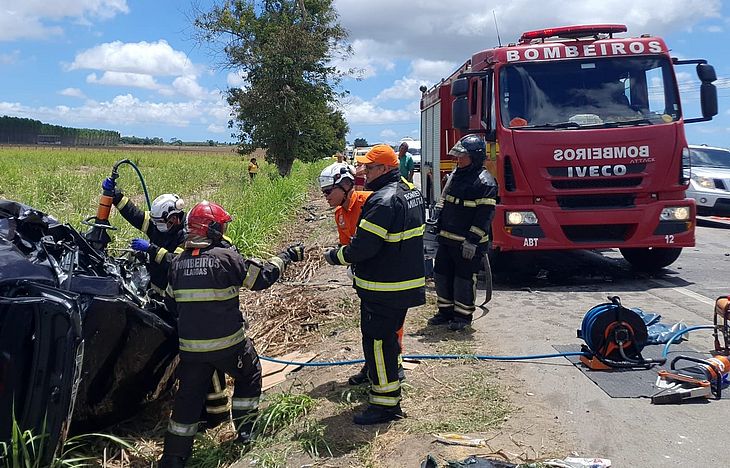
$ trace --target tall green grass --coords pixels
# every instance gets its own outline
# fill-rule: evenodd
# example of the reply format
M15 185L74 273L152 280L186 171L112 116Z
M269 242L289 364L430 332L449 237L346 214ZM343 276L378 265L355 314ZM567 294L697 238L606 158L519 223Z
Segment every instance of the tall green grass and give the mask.
M280 227L302 203L311 184L327 161L311 164L295 163L290 177L280 178L275 167L262 161L259 175L251 183L247 173L247 158L229 152L199 152L100 150L45 148L0 148L0 197L19 201L52 215L60 221L71 224L82 232L87 230L80 220L95 214L101 190L100 185L104 178L109 176L113 164L119 159L130 159L140 168L152 200L161 193L176 193L185 199L187 208L204 199L219 203L235 217L227 232L244 254L259 254L272 248L280 233ZM147 209L139 179L131 167L124 165L120 167L119 186L138 206ZM114 240L110 247L125 248L131 238L142 236L113 209L110 221L118 230L111 233Z

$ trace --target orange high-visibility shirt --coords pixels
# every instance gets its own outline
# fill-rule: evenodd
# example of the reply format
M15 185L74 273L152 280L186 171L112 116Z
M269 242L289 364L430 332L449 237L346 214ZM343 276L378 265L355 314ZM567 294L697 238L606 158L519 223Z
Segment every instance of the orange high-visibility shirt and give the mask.
M367 199L372 193L371 191L353 191L348 201L345 206L338 206L335 210L335 219L337 226L339 237L339 241L341 245L349 245L351 239L354 235L357 229L357 224L364 204Z

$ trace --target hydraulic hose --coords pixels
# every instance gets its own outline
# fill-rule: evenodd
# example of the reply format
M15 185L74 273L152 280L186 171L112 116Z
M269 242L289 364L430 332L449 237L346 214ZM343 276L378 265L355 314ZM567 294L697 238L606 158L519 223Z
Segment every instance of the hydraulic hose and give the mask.
M678 331L670 337L668 341L665 345L662 353L662 357L666 358L669 352L669 348L673 343L676 338L690 331L696 330L707 329L712 329L716 328L712 325L703 325L699 326L694 326L683 329Z
M561 353L526 355L506 356L482 355L460 354L452 354L436 355L432 354L420 355L404 355L402 359L427 360L448 360L452 359L456 360L461 359L489 360L498 361L516 361L578 356L588 356L588 353L580 352L566 352ZM361 363L365 363L365 359L359 359L339 361L327 361L305 362L290 361L273 358L261 355L259 359L271 362L288 365L294 365L308 367L319 367L349 365Z
M151 203L150 199L144 178L141 173L139 169L131 160L127 159L123 159L115 163L112 169L112 174L111 176L115 181L118 176L118 168L123 164L127 164L131 166L136 172L141 183L147 204L148 210L151 210Z

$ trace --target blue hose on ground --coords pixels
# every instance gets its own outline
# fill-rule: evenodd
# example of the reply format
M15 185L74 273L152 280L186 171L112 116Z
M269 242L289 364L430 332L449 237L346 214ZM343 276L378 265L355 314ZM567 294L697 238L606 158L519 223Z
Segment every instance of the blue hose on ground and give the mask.
M542 359L562 357L579 356L588 356L588 353L580 352L567 352L563 353L543 354L529 355L507 356L477 355L463 354L429 355L403 355L403 359L425 360L432 359L436 360L459 359L493 360L496 361L512 361ZM299 362L282 360L261 355L259 359L280 364L315 367L333 366L348 365L364 363L365 359L359 359L340 361L335 361Z
M712 325L703 325L701 326L694 326L686 328L687 329L680 330L671 336L668 341L665 345L662 354L662 358L666 358L669 352L670 345L673 344L674 340L678 337L690 331L704 329L712 329L716 328Z

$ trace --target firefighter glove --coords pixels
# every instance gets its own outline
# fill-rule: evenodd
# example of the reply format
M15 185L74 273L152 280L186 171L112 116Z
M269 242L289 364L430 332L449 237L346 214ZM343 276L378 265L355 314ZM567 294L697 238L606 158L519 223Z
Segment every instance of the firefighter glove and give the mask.
M130 247L134 250L136 251L147 252L150 247L150 242L144 239L138 238L136 238L131 241Z
M101 186L104 191L115 193L116 184L115 180L110 177L106 177L103 181Z
M323 256L326 262L331 265L338 265L338 263L336 259L338 249L332 248L327 250L326 250Z
M465 240L462 244L461 249L462 257L467 260L472 260L476 253L477 249L477 245L469 242Z
M304 260L304 252L305 248L303 242L298 242L300 243L293 244L288 247L285 252L289 257L292 262L298 262Z

